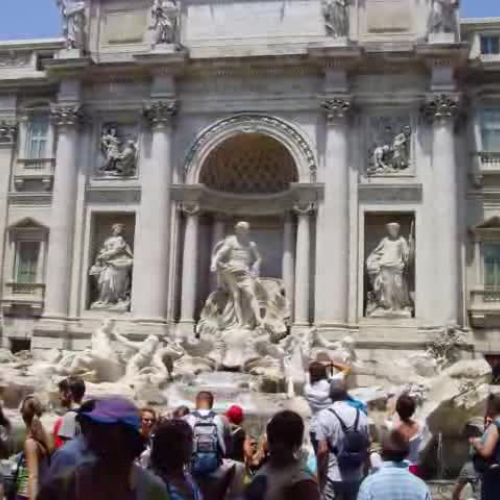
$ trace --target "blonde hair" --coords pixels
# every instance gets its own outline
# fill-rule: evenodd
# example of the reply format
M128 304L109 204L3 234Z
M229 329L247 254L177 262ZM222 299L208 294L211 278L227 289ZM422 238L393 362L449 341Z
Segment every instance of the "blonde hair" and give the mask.
M51 445L46 432L40 419L44 411L41 401L35 395L30 395L23 399L20 408L20 412L24 422L29 432L29 436L42 446L47 453L50 453Z

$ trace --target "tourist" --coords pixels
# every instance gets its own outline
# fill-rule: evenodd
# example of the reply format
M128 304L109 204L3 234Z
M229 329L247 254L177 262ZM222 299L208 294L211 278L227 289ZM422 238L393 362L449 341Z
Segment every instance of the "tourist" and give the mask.
M369 438L367 417L361 410L352 406L349 401L349 396L345 388L332 386L330 393L332 403L330 407L321 411L317 417L318 459L318 475L323 494L325 500L355 500L363 477L364 467L368 459Z
M383 439L382 446L382 454L383 464L379 471L367 477L361 485L357 500L432 500L431 494L426 484L408 470L408 464L406 460L410 452L410 445L406 437L399 431L393 430Z
M190 414L190 410L187 406L181 405L174 410L172 414L172 418L175 419L181 419L185 417Z
M15 486L16 500L35 500L42 482L46 477L48 470L49 460L51 449L47 435L40 419L43 413L43 406L37 397L33 396L28 396L22 401L20 409L21 416L26 426L26 435L24 443L24 447L19 458L17 470L15 476Z
M110 397L97 400L91 409L80 414L80 418L85 419L88 426L86 437L89 449L97 458L93 461L84 463L56 477L51 478L44 484L37 500L169 500L168 494L162 481L151 473L137 466L134 462L144 449L144 440L140 433L140 412L132 403L121 397Z
M94 461L96 457L89 448L88 443L89 421L84 417L84 413L92 411L95 405L95 400L87 400L81 405L76 418L77 423L80 427L81 431L74 439L69 440L62 446L55 451L51 457L48 478L52 478L58 476L66 470L84 463Z
M225 413L229 426L230 436L230 446L226 455L227 458L243 463L245 462L245 447L246 433L242 426L244 418L244 411L239 405L232 405Z
M196 483L189 473L187 467L191 459L193 448L193 433L192 429L188 423L182 420L176 419L163 421L158 427L153 438L151 457L151 468L164 482L171 499L194 500L201 500L201 493Z
M156 413L152 408L148 407L144 407L141 411L141 434L146 441L150 443L157 421L157 417Z
M81 431L76 421L77 411L81 404L85 394L85 382L79 377L75 376L71 376L60 381L58 385L59 393L59 397L62 407L66 409L65 415L57 421L54 427L54 445L56 449L62 446L64 442L75 437Z
M487 417L491 418L491 423L485 431L483 437L470 438L470 443L479 457L485 460L481 471L482 475L482 492L481 496L482 500L498 500L498 493L500 490L500 442L499 438L500 434L500 396L496 395L491 395L487 404Z
M318 443L316 435L317 417L320 411L329 407L332 403L330 396L330 387L332 382L340 381L344 381L351 369L347 366L336 362L330 362L326 364L315 360L309 367L309 381L304 390L304 394L310 408L312 415L310 426L310 434L311 442L316 452ZM338 373L329 374L330 367L338 369Z
M200 488L204 500L221 500L238 497L239 493L243 488L245 469L243 465L230 460L224 460L226 452L226 444L225 437L227 433L224 419L213 411L214 397L212 393L207 391L201 391L196 398L196 410L188 415L185 419L193 429L193 454L191 462L191 471Z
M318 485L313 476L305 470L297 455L302 445L304 436L304 423L302 419L297 413L290 411L282 411L275 415L267 425L267 440L269 452L269 459L256 474L245 492L244 500L286 500L290 499L311 500L320 500L320 495Z
M402 394L397 400L395 409L399 419L395 424L388 422L389 430L397 430L408 440L410 448L408 459L410 472L421 477L421 471L419 467L419 454L421 450L423 439L423 426L412 418L416 410L416 402L409 394Z

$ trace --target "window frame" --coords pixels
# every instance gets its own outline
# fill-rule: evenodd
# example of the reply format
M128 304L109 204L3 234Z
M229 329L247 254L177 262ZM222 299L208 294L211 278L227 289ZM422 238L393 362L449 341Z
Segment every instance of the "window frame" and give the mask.
M481 142L481 151L486 152L500 152L500 105L495 107L481 108L479 112L479 123ZM492 149L488 144L487 133L498 135L498 147ZM497 115L498 120L490 119L486 118L495 114Z
M51 126L50 121L50 115L43 113L37 113L30 116L27 123L24 157L30 160L43 160L51 157L48 153L49 149L50 130ZM35 124L41 124L43 128L43 133L35 130Z
M14 283L19 284L23 284L30 285L39 283L41 277L39 276L42 241L33 238L29 239L22 238L16 241L15 256L14 271L13 275L14 279ZM34 262L34 269L30 269L30 276L33 276L33 280L26 281L20 279L20 272L22 249L23 245L27 244L36 244L36 258Z
M500 55L500 34L481 34L479 38L479 46L480 54L486 56L491 56Z

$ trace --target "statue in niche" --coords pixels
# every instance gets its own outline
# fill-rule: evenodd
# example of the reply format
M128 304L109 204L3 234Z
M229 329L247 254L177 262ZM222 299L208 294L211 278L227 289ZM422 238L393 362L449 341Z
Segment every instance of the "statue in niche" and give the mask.
M393 124L388 119L382 119L378 128L375 124L371 133L375 135L373 139L374 143L370 153L371 159L369 167L367 170L367 175L382 175L403 173L408 170L411 164L411 129L409 125L403 125L400 123ZM399 128L396 133L394 124Z
M211 265L211 272L217 272L220 283L230 291L236 323L241 328L253 329L261 326L262 320L256 288L260 272L261 258L256 244L249 239L250 225L246 222L238 222L235 227L236 234L228 237L215 247Z
M155 0L152 10L153 24L153 28L155 32L154 41L154 45L165 44L175 44L178 30L180 10L176 0Z
M130 309L131 272L133 265L133 255L130 247L123 237L124 224L114 224L112 227L112 236L106 239L96 258L95 264L90 269L89 274L96 277L96 281L98 292L98 300L91 304L91 309L100 309L118 311L124 312Z
M328 34L334 38L348 37L349 33L349 12L350 0L323 0L322 5L323 13Z
M63 32L66 44L66 48L69 50L74 49L84 49L85 41L84 28L85 30L85 2L77 0L56 0L58 6L61 10L63 21Z
M367 308L366 315L372 317L394 316L399 317L411 317L413 308L408 286L409 278L409 265L413 259L414 249L413 222L408 242L400 233L400 224L393 222L386 225L387 234L369 256L366 263L367 271L371 285L371 290L368 294Z
M116 125L106 125L103 129L100 141L101 151L104 161L99 170L99 174L107 176L120 177L129 177L135 175L137 164L137 146L135 140L126 140L124 144L118 133L118 129Z
M430 24L429 29L431 34L442 33L448 33L457 34L458 30L458 10L460 6L460 0L432 0L432 8L430 18Z
M212 256L211 271L218 274L218 288L210 294L202 311L196 330L199 338L196 342L207 343L211 345L206 356L212 360L215 367L244 370L248 361L259 357L255 348L256 343L275 344L286 336L289 317L289 307L282 280L260 277L261 256L256 244L250 240L250 225L246 222L239 222L235 228L235 235L229 236L215 245ZM187 351L192 351L194 345L188 344L184 346Z

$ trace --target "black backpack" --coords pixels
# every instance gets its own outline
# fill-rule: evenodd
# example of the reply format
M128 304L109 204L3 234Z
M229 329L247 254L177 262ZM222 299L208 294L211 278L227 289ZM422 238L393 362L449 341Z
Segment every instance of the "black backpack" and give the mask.
M331 447L330 451L336 456L338 463L340 469L347 471L357 469L363 465L367 461L370 442L367 433L359 430L360 409L356 409L356 418L354 424L351 428L347 427L345 423L335 411L333 408L328 409L338 420L341 426L343 436L339 443L336 447Z

